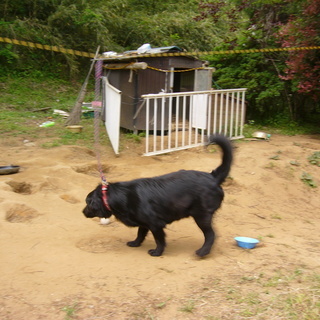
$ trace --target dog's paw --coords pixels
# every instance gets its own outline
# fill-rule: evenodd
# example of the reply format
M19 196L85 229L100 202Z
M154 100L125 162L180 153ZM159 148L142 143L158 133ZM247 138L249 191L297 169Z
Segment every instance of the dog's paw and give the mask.
M147 252L152 256L161 256L162 254L163 253L156 250L158 249L151 249Z
M134 241L131 241L127 242L127 245L130 247L138 247L142 244L140 242Z

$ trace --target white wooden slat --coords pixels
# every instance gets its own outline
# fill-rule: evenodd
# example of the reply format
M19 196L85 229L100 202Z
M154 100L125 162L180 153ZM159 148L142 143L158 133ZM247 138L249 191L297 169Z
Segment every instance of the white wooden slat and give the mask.
M238 89L201 91L191 92L150 94L141 96L146 100L145 106L146 108L146 151L145 156L161 154L200 146L204 144L206 136L216 132L223 133L233 139L243 138L243 128L245 116L245 88ZM204 125L203 119L200 126L193 120L196 114L197 104L202 103L202 99L192 98L196 95L208 95L207 108L197 108L206 114L207 118ZM150 107L153 106L153 118L150 120ZM150 142L153 135L153 143Z

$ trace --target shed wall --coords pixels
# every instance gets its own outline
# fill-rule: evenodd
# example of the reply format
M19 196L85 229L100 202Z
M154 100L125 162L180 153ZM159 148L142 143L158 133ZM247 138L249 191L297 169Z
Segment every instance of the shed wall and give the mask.
M157 58L153 57L147 58L136 59L135 62L146 62L151 67L159 70L147 69L139 69L135 70L119 69L105 70L104 75L107 76L111 85L122 91L120 126L130 130L146 130L146 125L145 120L146 116L145 111L143 107L135 119L133 118L142 102L141 96L147 94L165 92L181 92L194 90L195 71L178 72L174 73L168 72L161 72L161 70L170 70L173 68L176 70L197 68L202 66L202 61L186 57L161 57ZM159 109L157 118L160 126L160 107ZM151 111L151 118L153 115L153 108ZM166 118L169 116L166 113ZM116 61L112 61L114 64Z

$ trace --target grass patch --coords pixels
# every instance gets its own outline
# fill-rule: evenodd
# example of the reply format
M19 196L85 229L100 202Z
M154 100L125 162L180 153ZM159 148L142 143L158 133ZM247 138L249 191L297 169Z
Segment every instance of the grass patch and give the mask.
M169 300L171 300L171 297L169 298L164 301L160 303L157 303L155 306L156 309L162 309L166 307Z
M135 133L131 130L125 129L126 128L121 128L121 132L124 136L126 140L135 142L136 143L140 143L142 142L142 138L145 138L146 136L146 132L144 131L140 131L142 132Z
M317 184L313 179L312 175L308 174L310 173L303 172L300 178L304 183L312 188L317 188Z
M3 110L0 114L0 120L1 124L0 133L3 137L21 137L22 140L31 140L36 139L42 141L41 147L46 148L52 148L64 145L79 145L91 148L94 146L94 123L93 119L81 118L81 124L84 128L81 133L73 133L67 130L65 123L65 119L57 115L53 115L51 109L41 113L28 111L23 112L18 110ZM104 144L110 143L102 124L100 125L100 142ZM40 124L48 120L48 118L55 122L54 126L46 128L39 127Z
M0 120L1 124L0 133L3 137L19 137L23 140L41 139L43 148L51 148L62 145L80 145L92 147L94 140L93 119L88 119L82 118L81 123L84 127L83 133L75 134L68 131L65 126L65 121L62 117L53 114L54 109L70 112L74 105L77 99L81 84L72 84L60 79L43 76L37 77L8 77L0 79L0 86L2 94L0 96L0 109L1 107ZM86 98L87 101L92 101L94 94L93 83L89 83ZM40 128L39 124L49 120L55 121L55 126L46 128ZM109 141L106 137L105 130L101 130L101 142Z
M275 160L280 160L280 156L279 155L275 155L273 156L272 156L268 159Z
M300 166L300 164L297 160L293 160L289 162L291 163L290 164L294 166Z
M272 234L267 234L266 237L270 238L274 238L276 237ZM281 218L280 217L280 219L281 219Z
M267 319L312 320L320 319L320 275L316 274L305 274L304 270L297 268L291 271L285 270L281 270L268 276L264 274L253 274L249 273L242 276L233 278L225 283L214 284L215 279L206 279L205 284L214 290L198 291L198 294L193 294L193 299L188 302L180 311L191 312L194 318L205 319L204 315L208 315L208 319L225 319L229 320L238 319L248 319L263 320ZM214 309L214 316L209 316L213 314Z
M0 79L0 85L2 88L2 93L0 96L0 109L12 109L18 111L30 111L48 107L53 109L70 110L75 103L81 84L72 85L60 79L56 79L43 77L9 77Z
M320 151L318 151L314 152L311 156L308 157L308 161L312 164L320 167Z
M62 308L62 311L65 312L65 320L71 320L76 316L77 308L77 303L74 304L70 306L66 306Z
M319 133L319 129L318 125L298 123L287 119L287 120L283 121L269 120L268 122L261 124L258 123L253 120L249 120L247 124L244 125L243 132L245 138L252 138L252 134L257 131L261 131L271 135L271 140L273 134L278 134L290 136L308 134L312 134Z
M180 311L188 313L192 313L194 310L195 306L195 302L191 300L187 302L184 306L179 309Z
M126 139L131 140L135 141L133 142L141 143L141 136L137 134L132 133L128 133L125 135Z

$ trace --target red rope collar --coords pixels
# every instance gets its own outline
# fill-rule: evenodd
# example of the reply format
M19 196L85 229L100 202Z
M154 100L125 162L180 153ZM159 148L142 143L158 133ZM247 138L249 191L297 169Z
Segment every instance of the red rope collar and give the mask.
M107 210L111 211L111 209L108 203L108 198L107 193L109 185L103 183L102 186L102 197L103 203Z

